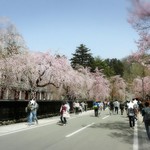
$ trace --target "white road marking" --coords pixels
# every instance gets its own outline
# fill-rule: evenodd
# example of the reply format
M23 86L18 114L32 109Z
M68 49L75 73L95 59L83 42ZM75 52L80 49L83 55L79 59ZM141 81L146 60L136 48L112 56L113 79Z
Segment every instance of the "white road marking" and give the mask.
M134 129L134 133L133 146L133 150L138 150L138 132L137 123L136 121Z
M66 137L68 137L72 136L77 133L93 125L95 123L92 123L84 127L79 129L80 130L77 130L74 132L70 134L66 135Z
M101 119L105 119L109 117L110 115L106 116Z

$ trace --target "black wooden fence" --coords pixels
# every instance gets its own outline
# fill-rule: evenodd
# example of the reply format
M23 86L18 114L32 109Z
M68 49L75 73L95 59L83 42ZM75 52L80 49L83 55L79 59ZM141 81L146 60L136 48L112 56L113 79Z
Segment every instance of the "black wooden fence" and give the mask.
M27 117L27 112L26 114L25 109L26 105L27 107L28 101L22 100L14 101L16 100L0 100L0 123L5 122L3 121L8 121L19 122L25 121ZM60 105L61 107L62 101L57 100L45 101L38 101L37 99L37 103L39 104L38 114L37 112L38 118L44 118L48 117L55 116L59 115ZM88 105L87 109L92 109L93 103L93 101L86 101ZM68 101L70 105L71 109L70 110L72 113L73 109L73 101Z

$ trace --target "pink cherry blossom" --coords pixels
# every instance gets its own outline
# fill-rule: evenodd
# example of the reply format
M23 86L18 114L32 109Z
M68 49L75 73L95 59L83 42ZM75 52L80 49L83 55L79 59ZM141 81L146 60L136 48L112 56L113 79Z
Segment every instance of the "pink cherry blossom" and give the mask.
M100 71L97 70L95 73L91 73L88 68L81 68L78 70L74 70L71 66L69 62L65 57L59 56L54 55L49 52L45 53L26 53L14 55L11 56L0 60L1 78L1 79L6 87L10 88L11 87L15 87L19 89L21 87L28 90L36 90L37 88L41 88L45 89L50 90L50 86L56 87L58 94L64 92L64 95L67 95L68 97L77 98L93 99L95 98L104 99L108 97L110 92L109 88L109 82Z

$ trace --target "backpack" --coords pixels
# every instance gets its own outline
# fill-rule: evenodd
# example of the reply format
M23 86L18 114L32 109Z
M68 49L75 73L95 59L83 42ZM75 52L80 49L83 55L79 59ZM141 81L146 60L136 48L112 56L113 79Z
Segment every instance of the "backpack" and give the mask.
M99 108L98 107L96 104L92 107L95 109Z
M39 104L37 103L35 103L35 109L39 110L37 109L39 109Z
M94 103L93 107L94 109L98 109L99 108L99 104L97 102L95 103Z
M129 108L128 111L128 116L134 116L135 114L135 113L133 108Z
M144 115L144 119L145 121L150 120L150 108L144 110L145 114Z
M26 108L25 106L25 112L28 113L33 109L30 107L30 106L29 104Z

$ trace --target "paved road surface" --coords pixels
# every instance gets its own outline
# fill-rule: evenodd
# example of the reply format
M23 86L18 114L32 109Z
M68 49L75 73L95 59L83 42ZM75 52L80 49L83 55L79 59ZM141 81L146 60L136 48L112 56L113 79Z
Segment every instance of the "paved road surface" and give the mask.
M0 126L0 150L98 150L96 149L105 150L150 150L150 141L147 139L144 127L144 125L141 121L141 117L139 115L139 119L134 129L129 128L128 118L127 118L125 112L123 116L119 115L113 115L109 116L108 110L103 111L100 117L94 117L94 112L92 111L85 112L81 114L77 115L71 114L71 118L68 121L68 123L65 127L58 123L60 117L56 117L45 119L39 120L39 125L35 125L28 127L26 123L22 123L4 126Z

